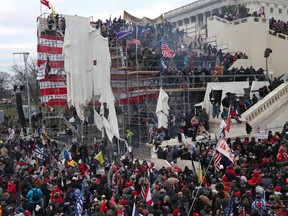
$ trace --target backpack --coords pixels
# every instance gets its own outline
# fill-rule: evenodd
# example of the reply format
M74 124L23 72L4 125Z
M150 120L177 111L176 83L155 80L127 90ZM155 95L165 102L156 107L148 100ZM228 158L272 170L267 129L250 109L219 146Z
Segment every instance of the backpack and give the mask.
M35 189L31 191L33 192L32 196L32 200L35 201L39 201L40 197L39 198L39 194L37 190L38 189Z

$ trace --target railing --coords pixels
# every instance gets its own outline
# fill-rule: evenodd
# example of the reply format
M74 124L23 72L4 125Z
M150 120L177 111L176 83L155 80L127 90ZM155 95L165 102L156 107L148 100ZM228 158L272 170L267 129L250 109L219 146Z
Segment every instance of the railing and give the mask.
M276 37L284 40L288 40L288 35L287 35L280 33L275 32L277 31L269 30L269 34Z
M266 23L267 21L267 19L266 18L254 17L250 16L252 17L247 17L240 19L231 21L221 18L217 16L213 16L208 18L209 20L210 21L215 20L221 22L225 24L236 25L242 24L252 20L254 22L259 22Z
M161 87L165 89L169 89L173 92L173 89L181 89L198 88L206 88L207 82L227 82L248 81L252 82L253 81L266 80L266 76L262 74L244 75L237 75L239 74L231 75L220 75L222 76L214 75L184 75L178 74L176 75L162 75L157 77L141 78L138 77L137 82L135 82L135 78L133 81L132 79L127 81L127 88L128 92L139 92L148 91L152 92L157 90Z
M248 122L252 122L258 116L265 112L267 112L268 109L272 109L275 108L275 104L284 103L288 100L288 83L283 83L274 90L274 91L270 93L264 98L255 104L252 109L248 109L247 111L242 114L242 117L246 119ZM273 110L269 110L272 112L273 112Z

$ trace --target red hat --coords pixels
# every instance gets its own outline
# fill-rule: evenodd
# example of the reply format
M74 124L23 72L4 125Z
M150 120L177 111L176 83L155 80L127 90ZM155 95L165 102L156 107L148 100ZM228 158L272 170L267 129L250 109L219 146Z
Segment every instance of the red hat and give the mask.
M231 182L226 182L225 185L229 187L231 184Z
M240 191L236 191L234 194L235 197L240 197L241 196L241 192Z
M183 185L182 188L183 189L187 189L188 188L187 185Z
M275 189L275 191L280 192L281 191L281 187L280 186L276 186Z
M123 206L127 206L127 201L123 199L121 202L121 203Z
M259 177L259 173L256 171L254 171L253 174L254 177Z
M100 184L100 179L96 178L95 183L96 184Z
M138 193L135 189L132 193L132 196L137 196L138 194Z
M224 187L224 191L229 191L229 187L225 185Z
M225 176L221 179L224 181L228 181L228 180L227 176Z
M137 169L136 168L135 173L140 173L140 171L141 170Z
M117 215L123 215L124 213L122 209L120 209L117 211Z

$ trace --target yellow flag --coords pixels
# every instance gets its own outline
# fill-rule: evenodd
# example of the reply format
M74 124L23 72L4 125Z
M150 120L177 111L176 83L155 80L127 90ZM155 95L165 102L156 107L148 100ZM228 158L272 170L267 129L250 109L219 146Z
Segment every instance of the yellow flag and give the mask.
M52 6L51 4L51 16L54 22L56 21L55 18L55 11L53 7Z
M203 180L202 168L201 163L199 163L198 172L197 176L198 174L198 183L201 183Z
M103 155L101 150L94 158L101 164L105 163L104 162L104 160Z
M73 166L73 167L77 165L77 164L74 160L70 160L69 162L68 160L68 165Z

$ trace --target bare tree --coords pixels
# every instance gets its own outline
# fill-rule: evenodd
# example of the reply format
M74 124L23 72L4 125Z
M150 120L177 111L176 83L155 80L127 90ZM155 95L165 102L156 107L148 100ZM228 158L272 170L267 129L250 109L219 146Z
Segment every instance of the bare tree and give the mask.
M37 78L37 72L38 66L37 68L37 63L36 59L30 59L29 63L28 61L27 64L27 75L30 92L30 94L32 101L36 101L36 103L39 99L40 91L38 82L36 78ZM14 64L11 68L11 71L15 73L14 74L12 81L12 85L17 85L18 87L22 85L23 86L25 87L25 91L27 94L26 83L26 79L25 66L23 65Z
M11 84L10 86L11 79L11 75L6 72L0 72L0 98L6 97L9 96L9 91L10 93L9 89L11 89Z

